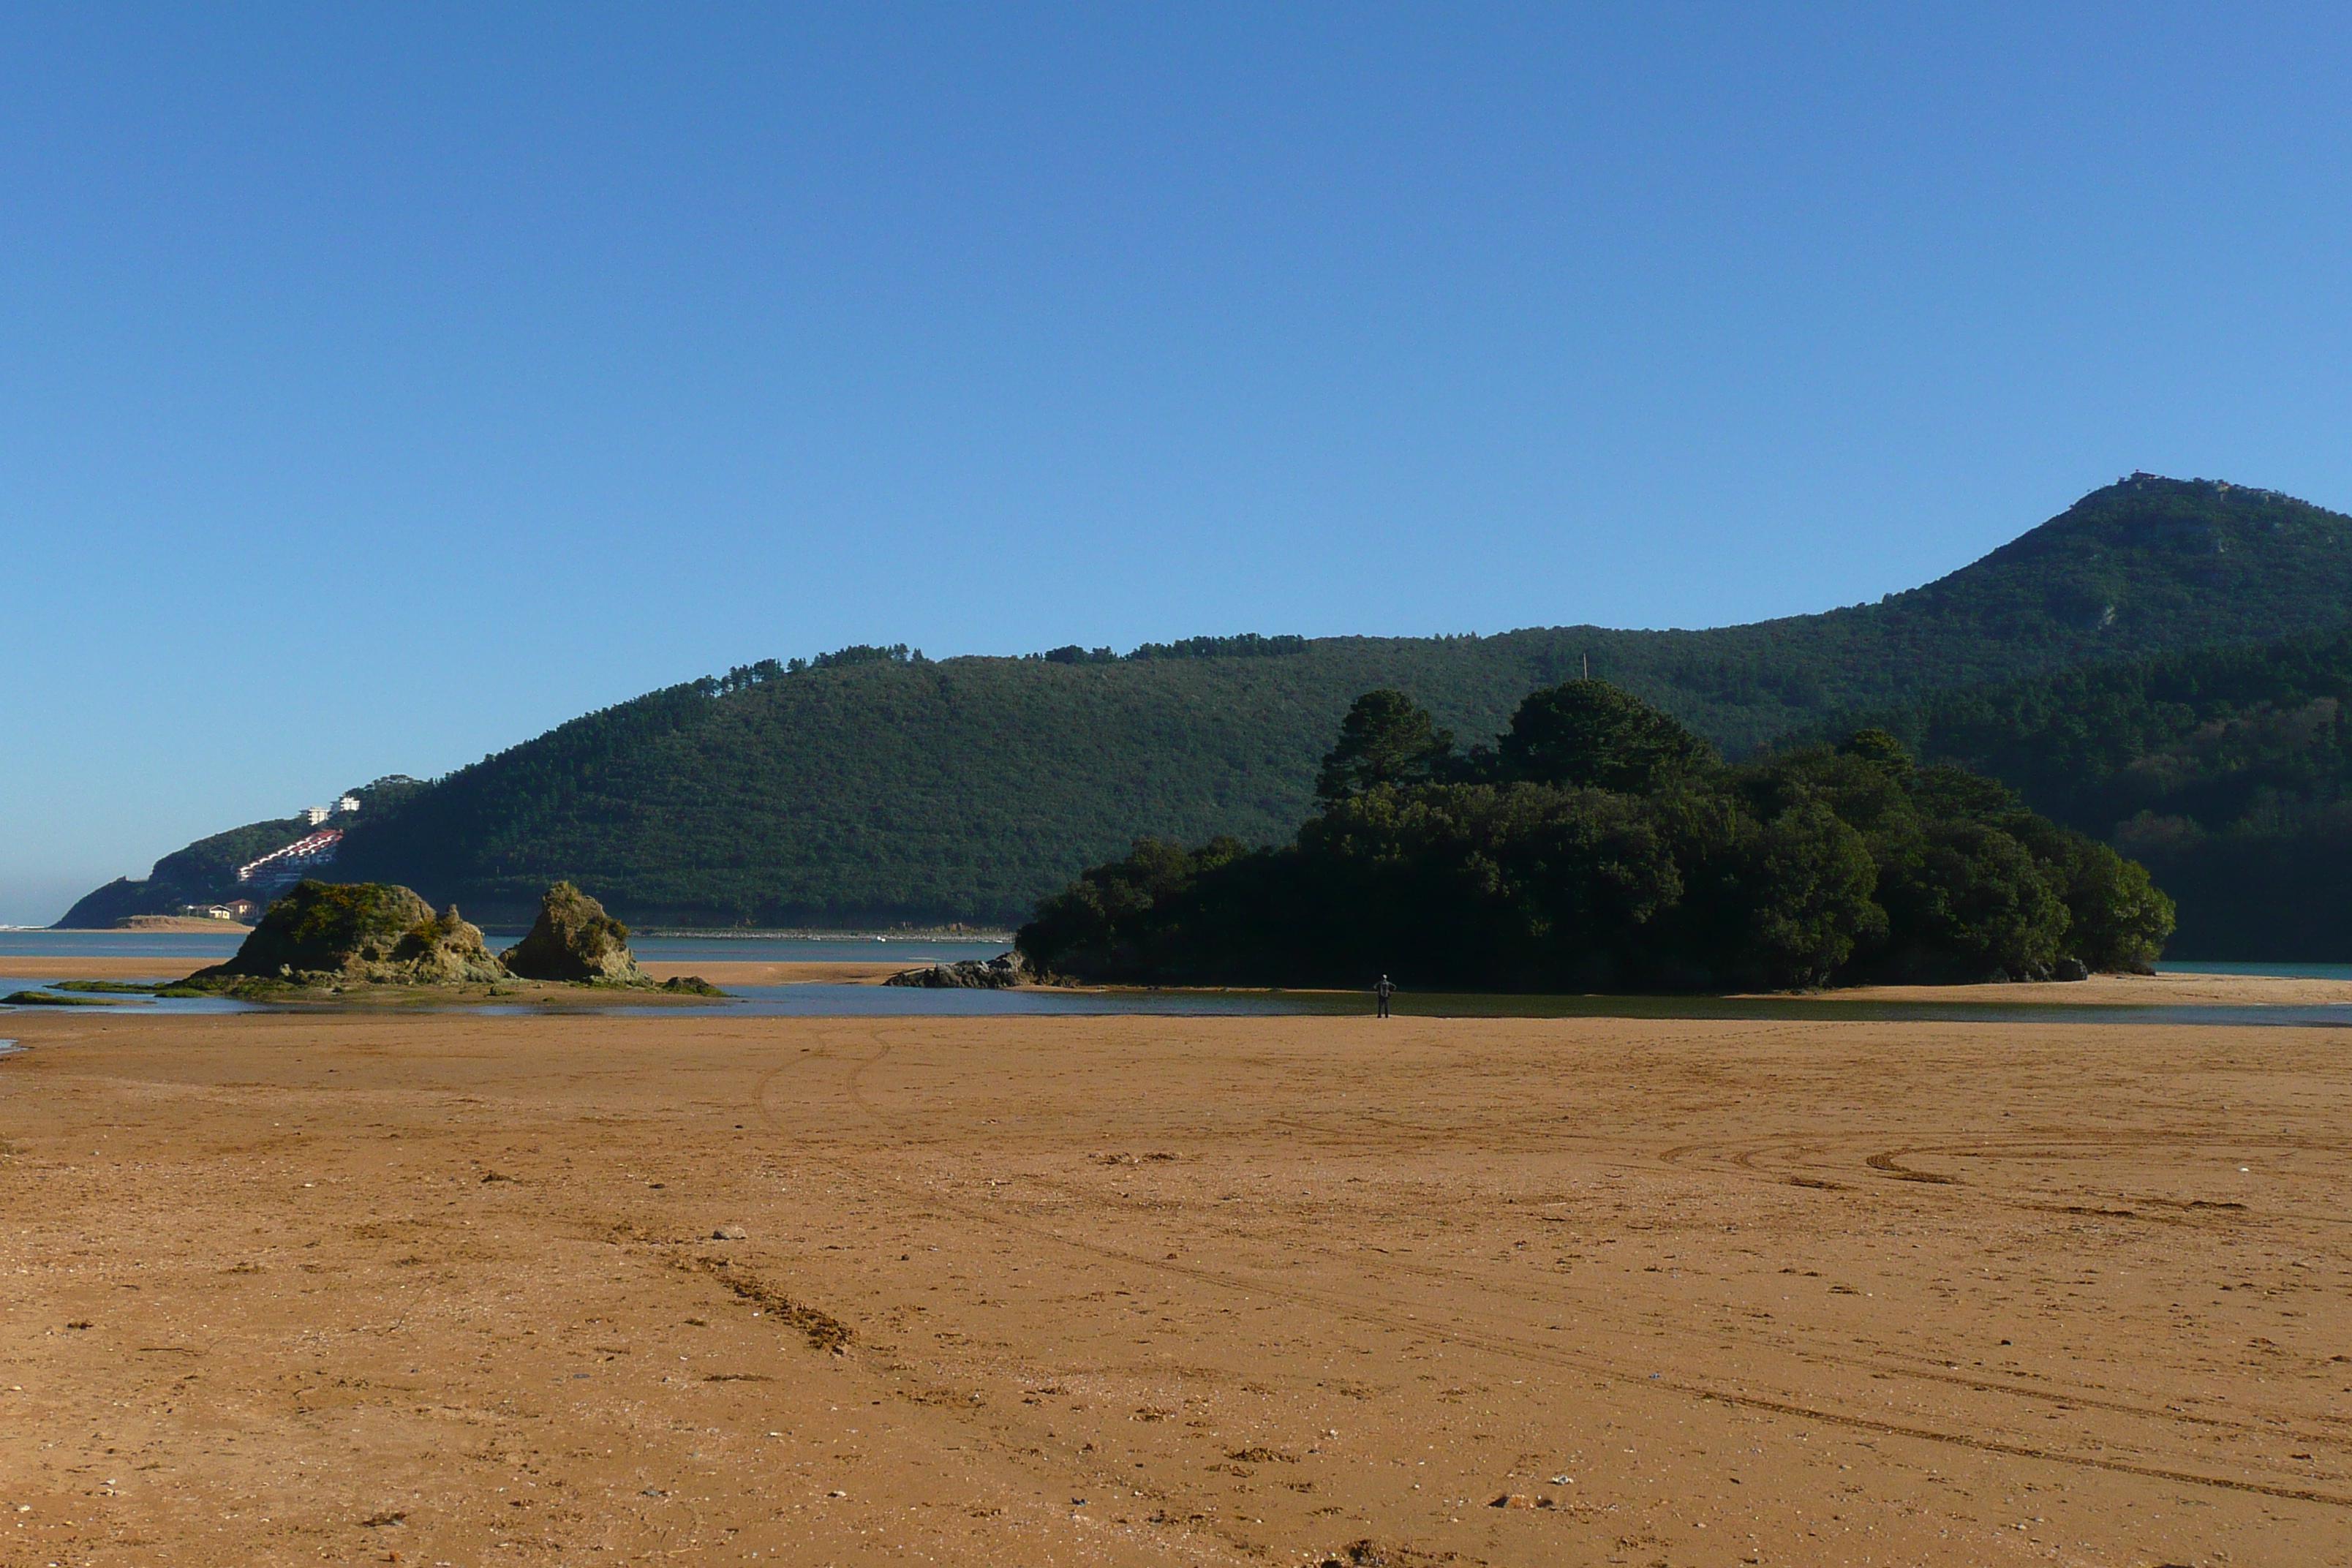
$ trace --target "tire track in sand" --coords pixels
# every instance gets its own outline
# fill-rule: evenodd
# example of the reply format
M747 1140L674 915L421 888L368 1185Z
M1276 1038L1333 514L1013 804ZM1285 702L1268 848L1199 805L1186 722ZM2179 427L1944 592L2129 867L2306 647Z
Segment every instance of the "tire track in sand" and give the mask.
M1271 1297L1382 1330L1597 1377L1629 1387L1667 1392L1730 1407L1804 1419L1840 1428L2141 1479L2352 1510L2352 1494L2245 1478L2222 1476L2049 1447L2042 1445L1859 1415L1786 1397L1688 1378L1637 1373L1594 1356L1462 1325L1441 1326L1396 1304L1239 1275L1085 1238L933 1189L919 1189L896 1173L803 1148L800 1153L874 1188L884 1186L974 1223L1074 1251L1104 1263L1178 1278L1226 1291ZM854 1060L841 1085L849 1101L876 1130L887 1135L905 1136L904 1124L879 1109L864 1089L865 1076L891 1054L892 1047L868 1027L872 1052ZM781 1135L786 1125L767 1105L770 1089L799 1063L788 1062L762 1076L753 1088L753 1111ZM2140 1413L2176 1425L2177 1413Z

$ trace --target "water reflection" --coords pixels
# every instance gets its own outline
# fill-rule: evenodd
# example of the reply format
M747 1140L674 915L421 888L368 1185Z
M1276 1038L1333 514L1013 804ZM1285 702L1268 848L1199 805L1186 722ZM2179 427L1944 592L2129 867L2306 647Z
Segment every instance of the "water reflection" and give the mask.
M441 1005L387 1003L382 1011L465 1013L486 1016L566 1015L657 1018L687 1017L1286 1016L1365 1016L1373 1013L1370 996L1341 993L1220 991L932 990L855 984L807 984L731 987L726 999L688 1003L635 1003L567 997L546 1004L508 1000ZM2017 1025L2352 1026L2352 1005L2073 1005L2039 1003L1848 1001L1819 997L1748 998L1422 994L1396 997L1399 1017L1490 1019L1597 1018L1842 1023L1941 1022ZM316 1004L287 1009L220 998L120 997L115 1004L152 1014L220 1014L250 1011L319 1010Z

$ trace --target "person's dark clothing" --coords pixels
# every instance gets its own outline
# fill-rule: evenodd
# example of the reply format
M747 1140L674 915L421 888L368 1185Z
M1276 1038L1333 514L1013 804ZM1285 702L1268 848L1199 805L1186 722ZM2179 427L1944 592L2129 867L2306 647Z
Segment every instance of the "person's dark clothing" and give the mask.
M1391 1000L1396 988L1386 975L1382 975L1374 989L1377 1005L1377 1016L1383 1018L1391 1017Z

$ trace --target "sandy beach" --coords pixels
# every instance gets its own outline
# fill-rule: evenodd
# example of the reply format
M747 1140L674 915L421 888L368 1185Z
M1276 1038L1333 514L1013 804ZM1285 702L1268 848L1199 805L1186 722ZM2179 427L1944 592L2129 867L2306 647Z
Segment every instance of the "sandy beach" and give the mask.
M1570 1020L150 1016L9 1016L25 1052L0 1059L0 1560L11 1563L2341 1563L2352 1562L2352 1173L2343 1035L2330 1030Z

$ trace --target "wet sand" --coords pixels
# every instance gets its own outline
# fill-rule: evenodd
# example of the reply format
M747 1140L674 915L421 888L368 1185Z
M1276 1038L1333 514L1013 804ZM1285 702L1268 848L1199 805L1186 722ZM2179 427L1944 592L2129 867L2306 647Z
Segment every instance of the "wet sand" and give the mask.
M182 978L215 960L129 956L0 956L0 978L30 981L89 980L156 980Z
M125 1564L725 1563L1633 1564L2352 1563L2352 1071L2337 1030L1572 1020L16 1016L0 1026L30 1047L0 1064L0 1563Z

